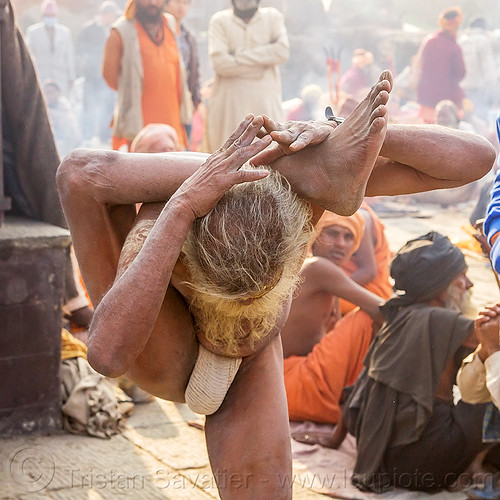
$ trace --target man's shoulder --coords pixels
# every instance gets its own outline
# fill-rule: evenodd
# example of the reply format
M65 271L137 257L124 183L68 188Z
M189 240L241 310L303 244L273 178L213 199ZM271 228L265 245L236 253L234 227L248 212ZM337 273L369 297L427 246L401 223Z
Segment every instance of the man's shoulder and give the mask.
M458 311L445 307L430 305L426 303L415 303L410 305L405 306L400 309L400 314L404 315L419 316L425 316L438 321L453 322L468 329L475 322Z
M223 22L233 18L233 13L232 9L223 9L225 10L218 11L213 14L210 19L210 23L212 23Z
M164 19L165 19L170 30L175 34L176 32L176 21L174 16L168 13L164 12L163 15Z
M39 22L31 25L27 27L26 31L27 35L29 32L30 34L38 32L42 30L45 26L43 22Z
M303 264L303 268L307 267L310 268L320 268L330 263L330 261L324 257L312 255L309 255L305 260Z
M327 258L319 256L311 256L306 258L301 269L301 274L303 278L314 277L315 281L320 282L327 281L336 276L339 276L339 273L344 273L344 271L336 264Z
M259 10L259 15L260 15L262 19L267 20L274 22L281 21L279 20L284 20L284 16L282 12L276 8L274 7L260 7Z
M68 35L71 36L71 32L70 28L65 25L58 23L55 25L55 29L60 33L64 33L64 35Z
M278 9L274 7L269 6L267 7L260 7L258 12L262 15L269 16L276 16L280 17L283 16L282 12Z
M135 19L128 19L124 16L120 16L116 21L114 21L111 27L115 29L119 30L125 27L135 27Z

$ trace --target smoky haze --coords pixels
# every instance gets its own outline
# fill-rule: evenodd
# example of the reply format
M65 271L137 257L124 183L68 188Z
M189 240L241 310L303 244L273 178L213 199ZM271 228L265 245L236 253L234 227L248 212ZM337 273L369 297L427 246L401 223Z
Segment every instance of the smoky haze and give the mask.
M326 92L328 84L327 57L339 60L341 73L351 65L352 51L356 48L364 48L373 52L375 64L381 68L389 67L396 74L402 71L409 63L423 37L427 34L437 30L437 15L444 8L456 5L463 10L463 22L461 28L465 29L472 18L480 14L486 19L495 45L495 53L500 60L500 1L494 0L330 0L263 0L261 6L273 6L282 11L285 16L291 47L289 60L282 68L283 99L289 99L298 95L302 87L310 82L318 83ZM207 29L210 16L215 12L231 5L229 0L191 0L190 10L185 22L195 35L199 44L201 77L202 83L213 75L207 53ZM58 0L60 22L69 26L75 39L84 23L94 15L101 0ZM30 0L13 0L19 23L22 29L39 20L41 2ZM117 0L119 6L125 6L125 0Z

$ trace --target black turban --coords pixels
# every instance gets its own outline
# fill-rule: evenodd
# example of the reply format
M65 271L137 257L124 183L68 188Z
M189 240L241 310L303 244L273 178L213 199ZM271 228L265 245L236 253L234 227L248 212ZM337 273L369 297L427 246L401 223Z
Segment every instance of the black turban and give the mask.
M452 244L448 238L433 231L425 235L409 241L398 251L391 264L391 276L394 280L394 290L398 296L388 301L387 305L394 305L403 306L431 298L433 293L445 289L458 274L465 270L467 266L463 255L459 248Z

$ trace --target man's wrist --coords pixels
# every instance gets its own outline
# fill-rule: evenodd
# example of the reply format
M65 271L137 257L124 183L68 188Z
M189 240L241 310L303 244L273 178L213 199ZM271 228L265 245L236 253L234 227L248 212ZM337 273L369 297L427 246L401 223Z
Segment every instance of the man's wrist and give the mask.
M484 345L482 343L480 347L480 348L477 352L477 354L482 363L486 360L489 355L488 351Z
M482 343L480 348L478 352L479 357L483 363L493 354L500 351L500 347L499 345L489 344L484 344Z
M165 207L178 221L183 221L190 225L192 224L197 217L189 202L183 194L174 194L167 203Z

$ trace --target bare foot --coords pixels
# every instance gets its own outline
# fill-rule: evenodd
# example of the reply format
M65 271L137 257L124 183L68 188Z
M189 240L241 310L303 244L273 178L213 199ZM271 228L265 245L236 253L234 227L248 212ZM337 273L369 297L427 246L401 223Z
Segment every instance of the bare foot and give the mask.
M364 197L366 185L381 149L387 129L387 104L393 81L391 72L387 70L380 75L379 80L371 89L365 98L340 126L331 129L327 138L318 145L308 147L291 155L276 160L271 166L284 174L297 192L308 200L340 215L351 215L358 209ZM273 139L277 135L272 133Z

